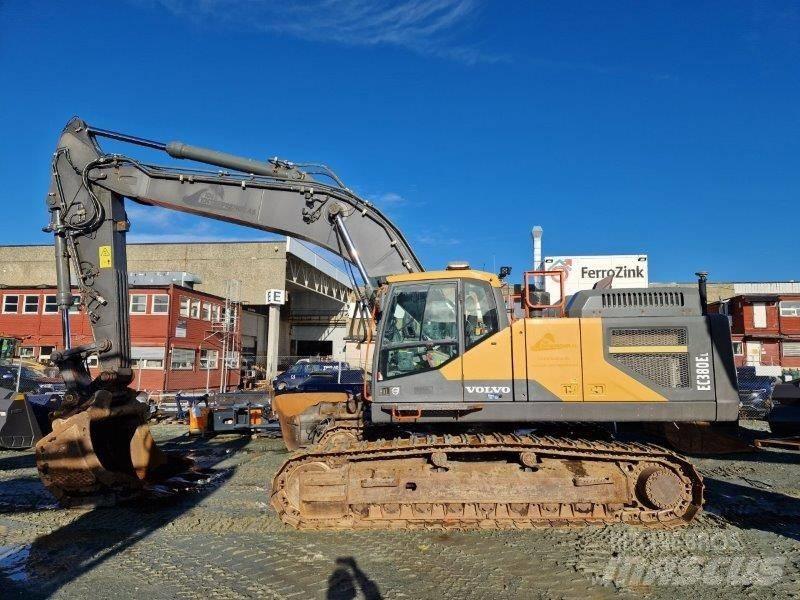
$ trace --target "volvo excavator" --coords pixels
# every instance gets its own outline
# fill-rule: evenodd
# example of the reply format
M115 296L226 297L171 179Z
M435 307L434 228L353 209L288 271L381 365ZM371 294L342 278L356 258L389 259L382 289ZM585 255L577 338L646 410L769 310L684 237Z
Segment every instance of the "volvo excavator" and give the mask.
M131 380L126 253L127 201L190 213L305 240L345 258L361 276L359 312L369 325L364 347L375 348L363 398L336 393L278 394L273 403L290 454L272 481L271 504L285 522L300 529L512 528L606 522L668 526L686 523L702 508L703 480L686 458L656 445L620 441L607 433L614 423L734 422L739 411L729 326L725 316L706 314L702 289L689 286L616 290L607 288L577 292L560 317L541 317L546 311L531 311L528 318L511 318L499 276L458 265L439 271L425 271L404 235L377 207L355 195L327 166L274 159L260 161L176 142L164 143L94 127L75 117L65 126L52 159L52 175L47 201L54 247L64 346L51 356L69 388L61 407L53 416L53 432L38 443L35 455L41 479L57 498L69 503L102 495L125 496L173 469L154 443L146 425L147 411L129 387ZM101 149L101 138L144 147L199 164L192 167L157 166ZM75 284L95 335L91 344L70 345L69 311L72 301ZM85 365L89 355L98 355L101 373L92 379Z

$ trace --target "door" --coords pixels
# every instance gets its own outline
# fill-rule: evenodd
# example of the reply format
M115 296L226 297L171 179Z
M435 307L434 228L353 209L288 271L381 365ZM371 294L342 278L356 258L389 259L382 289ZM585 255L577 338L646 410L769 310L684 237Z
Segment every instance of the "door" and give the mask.
M430 402L461 402L463 398L461 345L459 341L462 329L459 325L458 286L456 281L401 284L393 286L388 306L382 317L383 325L376 377L377 402L405 403Z
M747 361L747 365L761 365L762 347L761 342L753 341L746 341Z

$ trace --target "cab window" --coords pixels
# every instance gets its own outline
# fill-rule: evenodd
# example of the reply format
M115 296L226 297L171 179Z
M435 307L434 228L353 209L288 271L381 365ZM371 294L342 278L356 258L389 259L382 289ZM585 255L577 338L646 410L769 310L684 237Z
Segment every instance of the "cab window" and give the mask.
M498 316L496 299L490 286L475 282L465 281L464 289L465 349L468 349L487 337L498 331Z
M457 287L455 283L433 283L404 286L396 289L384 317L386 322L380 359L380 375L384 380L438 368L443 364L458 355Z

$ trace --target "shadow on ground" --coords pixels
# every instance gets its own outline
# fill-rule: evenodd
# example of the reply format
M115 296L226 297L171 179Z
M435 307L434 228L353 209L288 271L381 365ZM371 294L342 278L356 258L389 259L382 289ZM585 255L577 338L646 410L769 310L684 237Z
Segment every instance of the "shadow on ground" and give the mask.
M326 595L326 600L352 600L361 596L367 600L382 600L383 597L377 584L362 571L353 557L340 557L335 560L335 568L328 580L328 589Z
M215 466L248 443L249 436L238 436L210 447L200 440L190 441L185 435L160 444L166 450L179 448L181 452L194 454L198 465L208 472L211 483L201 483L186 491L172 495L155 495L147 493L143 497L111 507L98 507L82 514L72 521L50 533L38 537L32 544L0 557L0 595L4 597L35 598L49 598L67 584L181 516L230 479L236 467L220 469ZM26 510L37 510L29 506Z
M707 477L703 479L706 485L706 501L704 510L741 529L757 529L800 541L800 499L780 493Z

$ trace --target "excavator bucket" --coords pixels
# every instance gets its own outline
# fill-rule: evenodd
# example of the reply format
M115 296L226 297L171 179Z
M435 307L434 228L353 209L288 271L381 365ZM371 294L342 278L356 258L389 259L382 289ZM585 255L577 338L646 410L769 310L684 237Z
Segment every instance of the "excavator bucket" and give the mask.
M37 467L43 483L58 500L65 503L91 502L105 496L123 497L139 490L167 464L167 456L158 449L146 424L147 406L132 398L122 405L109 406L109 399L102 396L108 392L96 393L94 401L89 407L64 418L54 419L52 432L36 444Z
M33 409L23 394L15 394L8 398L0 399L0 448L20 449L29 448L42 436L42 432Z
M707 422L693 422L689 423L663 423L663 434L670 446L682 453L698 455L715 455L748 452L753 451L753 447L736 435L736 429L722 424Z

